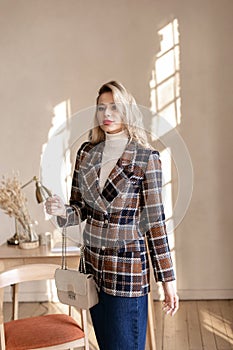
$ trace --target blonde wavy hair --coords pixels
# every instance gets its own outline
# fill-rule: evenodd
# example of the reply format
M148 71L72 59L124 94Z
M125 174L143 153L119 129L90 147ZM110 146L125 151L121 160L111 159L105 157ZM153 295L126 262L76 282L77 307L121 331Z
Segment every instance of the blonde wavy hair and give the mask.
M147 136L144 130L143 121L143 117L141 112L134 98L126 89L121 83L115 81L111 81L101 86L98 92L96 103L96 108L98 104L99 98L103 93L110 92L113 94L113 99L116 104L118 109L121 113L124 125L128 132L131 140L134 140L144 146L149 146L147 139ZM100 142L105 140L105 134L98 124L97 117L97 108L96 110L94 120L94 126L89 134L89 139L92 144L96 144Z

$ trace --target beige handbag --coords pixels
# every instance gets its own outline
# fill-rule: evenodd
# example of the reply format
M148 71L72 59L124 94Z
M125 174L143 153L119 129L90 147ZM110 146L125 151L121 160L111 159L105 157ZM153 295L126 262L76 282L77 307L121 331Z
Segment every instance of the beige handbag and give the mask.
M86 269L84 251L85 247L81 245L80 271L76 270L72 270L67 268L66 257L66 250L67 240L66 229L67 228L63 227L62 236L62 264L61 268L55 271L55 282L59 301L62 303L77 307L78 308L89 309L98 303L98 289L95 281L93 275L89 274L86 274Z

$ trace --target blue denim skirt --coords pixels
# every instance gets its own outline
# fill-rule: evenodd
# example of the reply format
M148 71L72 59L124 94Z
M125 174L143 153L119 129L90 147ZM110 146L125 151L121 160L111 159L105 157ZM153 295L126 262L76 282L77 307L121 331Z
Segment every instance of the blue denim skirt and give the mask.
M100 350L145 350L148 309L148 297L147 295L140 297L122 297L109 295L100 290L99 297L99 303L90 309L91 316L96 336Z

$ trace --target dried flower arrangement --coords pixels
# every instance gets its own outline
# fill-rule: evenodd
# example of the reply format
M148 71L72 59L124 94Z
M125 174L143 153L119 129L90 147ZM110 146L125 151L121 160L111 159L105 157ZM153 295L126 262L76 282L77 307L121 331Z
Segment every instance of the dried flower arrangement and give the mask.
M24 239L30 240L30 231L31 219L28 211L27 204L27 199L22 190L20 182L16 175L12 179L3 177L0 183L0 208L7 214L11 217L15 217L16 220L21 224L23 231Z

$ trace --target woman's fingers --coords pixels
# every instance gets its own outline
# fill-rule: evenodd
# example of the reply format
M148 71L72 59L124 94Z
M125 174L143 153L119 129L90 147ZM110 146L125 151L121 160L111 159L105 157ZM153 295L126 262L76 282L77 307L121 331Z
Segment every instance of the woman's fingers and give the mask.
M55 195L51 197L50 197L47 199L45 204L46 212L50 215L58 216L63 215L65 215L65 206L63 202L59 196Z
M174 301L174 306L172 314L173 315L178 311L179 307L179 298L177 294Z
M163 304L163 311L167 314L171 314L171 316L175 315L175 314L177 311L179 307L179 299L177 295L176 295L169 300L165 300Z
M163 311L167 314L169 314L173 316L177 311L179 307L179 299L176 290L176 286L175 281L171 281L167 282L163 282L162 284L164 292L165 299L163 305Z

